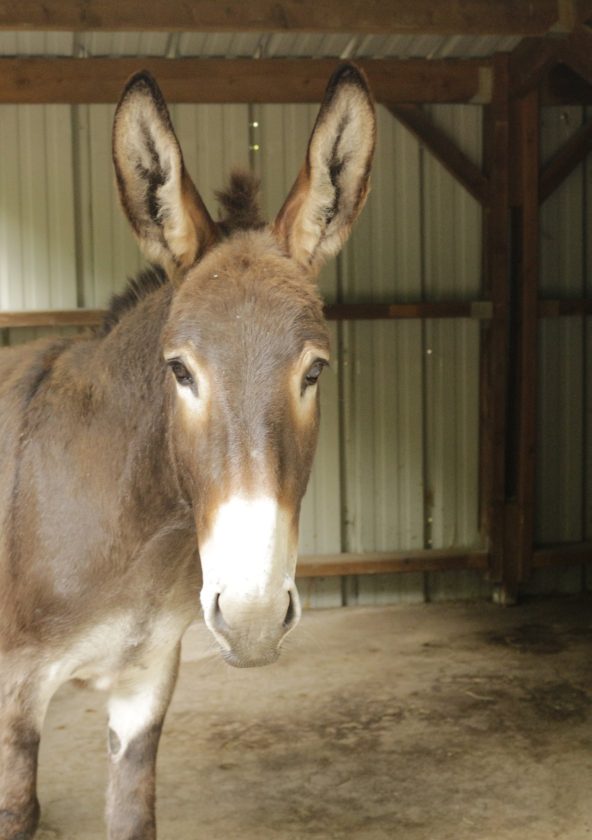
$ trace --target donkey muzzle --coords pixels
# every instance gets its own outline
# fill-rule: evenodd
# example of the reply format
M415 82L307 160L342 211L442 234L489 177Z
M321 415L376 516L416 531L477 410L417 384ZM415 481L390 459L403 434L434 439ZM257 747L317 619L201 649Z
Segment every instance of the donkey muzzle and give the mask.
M220 645L224 661L235 667L252 667L271 664L278 659L282 642L286 636L297 624L301 615L300 601L295 584L291 581L283 589L267 596L260 593L256 596L228 589L208 595L202 591L202 602L206 624Z

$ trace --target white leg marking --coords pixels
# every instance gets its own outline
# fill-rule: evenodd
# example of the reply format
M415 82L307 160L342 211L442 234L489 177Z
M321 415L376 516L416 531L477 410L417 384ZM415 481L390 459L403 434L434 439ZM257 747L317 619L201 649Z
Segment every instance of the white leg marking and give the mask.
M176 650L164 652L161 657L153 660L144 671L134 670L134 676L126 675L116 683L108 702L109 727L116 737L111 740L111 757L115 762L124 754L131 741L153 723L158 722L165 713L172 689L171 683L174 678L178 654Z

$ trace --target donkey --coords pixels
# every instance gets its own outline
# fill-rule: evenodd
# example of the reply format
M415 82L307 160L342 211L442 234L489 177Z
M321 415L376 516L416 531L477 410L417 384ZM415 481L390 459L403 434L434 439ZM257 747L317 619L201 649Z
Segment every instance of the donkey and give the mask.
M126 292L114 299L101 327L89 335L41 341L0 352L0 840L26 840L34 835L39 820L36 775L40 730L50 698L62 683L76 678L108 691L108 835L111 840L155 839L155 760L162 724L176 680L181 636L200 608L227 664L239 667L265 665L277 659L283 638L297 625L301 611L295 583L299 511L313 460L319 420L318 380L329 359L328 336L314 279L323 261L339 251L365 201L375 140L375 109L363 74L347 63L332 75L310 140L304 166L273 224L261 221L253 179L237 173L220 199L226 213L215 224L186 171L164 98L152 77L144 71L129 80L116 111L113 134L114 163L121 202L142 249L153 267L131 282Z

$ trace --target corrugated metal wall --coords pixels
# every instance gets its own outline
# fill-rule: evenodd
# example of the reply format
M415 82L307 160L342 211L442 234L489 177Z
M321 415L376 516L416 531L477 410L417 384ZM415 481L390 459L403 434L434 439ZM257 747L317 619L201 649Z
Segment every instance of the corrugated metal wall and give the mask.
M76 239L74 221L72 147L70 108L66 106L16 106L2 105L0 109L0 236L0 307L7 309L73 308L77 305ZM34 331L18 330L9 337L12 342L23 341L35 335Z
M344 326L345 396L346 550L363 551L476 545L478 538L477 504L479 327L475 321L350 322ZM481 295L481 212L477 204L389 114L381 109L374 189L357 235L342 260L344 299L362 301L469 299ZM462 573L451 575L415 575L359 578L354 593L358 602L437 599L451 593L478 595L483 589L478 575ZM431 118L454 138L475 163L481 163L481 109L469 106L440 106L429 108Z
M326 553L475 545L478 541L478 442L479 326L475 320L352 322L332 326L334 360L322 383L323 420L317 460L303 510L301 553ZM116 202L110 158L111 106L1 106L0 111L0 303L2 309L101 307L140 265L139 254ZM468 299L481 297L481 208L386 111L379 107L379 138L372 195L349 246L321 275L321 288L328 301L366 301ZM590 331L583 322L567 319L541 325L538 537L543 540L589 539L592 529L590 420L592 411L589 365ZM279 208L300 167L317 108L307 106L180 106L171 108L188 167L209 206L232 165L253 165L263 177L263 204L270 218ZM590 266L589 242L592 213L588 204L592 168L582 168L543 208L542 274L545 294L581 294ZM305 581L302 587L305 603L319 605L478 596L490 592L476 572ZM478 106L433 106L428 113L475 162L480 163L482 123ZM548 157L582 118L581 109L548 109L544 116L543 150ZM80 48L100 53L100 36L84 36ZM14 342L29 337L34 331L16 331L2 340ZM196 48L185 35L175 47L192 53ZM140 49L125 38L121 52ZM29 52L44 51L46 44L32 44ZM153 50L160 55L165 47L158 40Z

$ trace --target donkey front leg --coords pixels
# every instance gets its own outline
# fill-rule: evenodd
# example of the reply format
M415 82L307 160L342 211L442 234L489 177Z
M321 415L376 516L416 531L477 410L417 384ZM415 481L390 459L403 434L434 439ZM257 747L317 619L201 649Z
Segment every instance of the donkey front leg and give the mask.
M155 769L157 749L162 727L176 681L180 651L180 643L171 651L167 651L162 659L152 662L146 670L120 679L112 691L109 701L109 745L110 765L107 801L108 840L152 840L156 837L155 814Z
M39 732L25 716L8 719L0 712L0 840L28 840L33 837L39 820L39 805L36 793L37 762L39 743Z
M0 840L31 840L38 825L40 808L36 793L36 781L40 733L46 705L36 698L34 679L20 679L17 685L8 683L0 673Z

